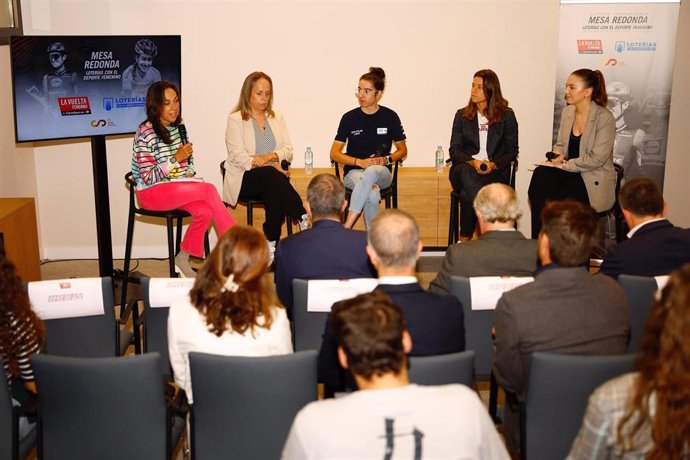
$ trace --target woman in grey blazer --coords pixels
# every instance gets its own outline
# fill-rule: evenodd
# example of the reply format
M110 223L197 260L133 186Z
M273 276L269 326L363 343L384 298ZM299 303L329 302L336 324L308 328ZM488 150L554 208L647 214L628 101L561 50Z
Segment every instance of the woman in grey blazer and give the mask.
M615 137L615 122L612 114L607 107L607 95L604 77L599 70L580 69L571 73L566 83L565 98L568 105L562 112L557 140L553 148L554 157L535 169L528 191L532 218L532 238L538 238L541 226L540 214L547 200L574 199L591 205L598 213L611 208L615 200L615 187L616 175L613 163L613 148Z
M228 155L225 165L226 170L223 187L223 200L233 206L240 200L253 199L262 201L265 205L266 219L263 227L264 233L269 243L269 257L272 262L276 243L280 236L283 217L287 215L299 222L301 228L306 228L308 219L301 198L289 182L287 170L283 170L282 165L292 160L293 148L283 115L272 108L273 96L272 79L264 72L253 72L247 76L243 84L238 104L233 113L228 115L226 133L226 144Z

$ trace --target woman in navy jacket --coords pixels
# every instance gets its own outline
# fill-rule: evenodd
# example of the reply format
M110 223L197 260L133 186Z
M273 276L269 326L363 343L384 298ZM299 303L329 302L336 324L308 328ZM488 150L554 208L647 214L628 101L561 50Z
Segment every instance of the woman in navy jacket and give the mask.
M508 101L503 98L498 77L492 70L478 70L473 77L470 100L467 106L457 111L454 119L449 152L452 162L449 178L454 191L460 192L460 241L466 241L471 239L477 223L473 202L479 190L485 185L496 182L509 184L511 163L518 157L518 126L513 110L508 107Z

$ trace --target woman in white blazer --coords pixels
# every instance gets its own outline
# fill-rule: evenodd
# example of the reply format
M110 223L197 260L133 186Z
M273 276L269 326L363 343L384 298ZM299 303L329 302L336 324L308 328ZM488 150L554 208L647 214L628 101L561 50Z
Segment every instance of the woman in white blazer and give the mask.
M606 211L611 208L615 200L615 187L616 175L613 163L613 148L615 137L615 119L607 107L607 95L604 77L599 70L580 69L572 72L566 83L565 98L568 105L562 112L557 140L553 148L554 158L545 162L545 166L537 167L533 174L528 193L530 202L532 219L532 238L538 238L541 226L540 214L547 200L573 199L589 204L598 212Z
M223 200L234 207L239 200L254 199L264 202L266 212L266 219L263 229L269 244L270 258L280 235L283 216L289 216L305 227L307 220L307 215L299 195L290 184L287 173L280 165L287 166L284 162L292 162L293 148L283 115L272 108L273 98L272 79L264 72L253 72L247 76L243 84L238 104L227 120L226 137L226 144L228 155L225 165L226 170L223 189Z

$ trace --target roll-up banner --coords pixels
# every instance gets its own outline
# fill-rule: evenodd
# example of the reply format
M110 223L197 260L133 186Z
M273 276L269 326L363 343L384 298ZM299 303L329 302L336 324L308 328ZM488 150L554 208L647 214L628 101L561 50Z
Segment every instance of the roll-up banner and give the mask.
M625 178L644 176L651 178L663 188L664 173L667 150L668 125L670 109L675 40L680 0L659 2L603 2L562 0L560 8L559 57L555 92L553 141L555 142L562 110L566 105L563 95L566 80L572 71L582 68L599 69L605 77L608 97L608 105L616 120L616 138L614 146L614 161L624 167Z

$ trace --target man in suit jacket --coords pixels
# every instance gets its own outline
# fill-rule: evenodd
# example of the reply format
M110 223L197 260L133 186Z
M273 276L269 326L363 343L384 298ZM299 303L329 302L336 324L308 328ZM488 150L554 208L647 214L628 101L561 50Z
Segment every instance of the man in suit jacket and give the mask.
M571 200L548 202L542 213L542 229L538 243L538 254L543 267L535 274L535 281L504 293L495 309L495 347L494 374L498 383L511 395L507 400L511 402L522 399L526 390L532 353L537 351L571 354L598 355L621 354L626 353L629 333L629 305L621 287L609 277L589 274L587 267L590 252L597 240L599 231L597 214L590 206ZM514 452L519 453L519 424L515 404L506 404L506 439Z
M516 230L516 222L522 214L516 194L513 188L500 183L495 183L482 187L474 201L474 208L477 215L480 234L479 239L456 244L448 248L440 271L430 285L429 291L450 294L451 276L471 277L476 276L532 276L537 267L537 242L526 238Z
M663 199L662 193L656 182L644 177L637 177L625 183L619 194L619 202L625 219L630 230L628 234L629 240L609 248L600 270L604 274L617 278L621 274L644 276L665 275L690 261L690 229L684 229L674 226L665 218L667 206Z
M275 278L277 294L281 302L286 308L290 317L293 304L293 295L292 282L294 278L314 279L372 278L376 276L373 266L369 262L366 250L367 241L365 232L347 229L342 224L341 218L346 205L344 186L335 176L328 174L319 174L310 181L307 190L307 210L311 217L313 224L311 229L297 233L281 241L277 248L275 256Z
M428 292L422 289L415 276L416 262L421 254L422 246L419 237L419 229L413 218L408 214L399 210L391 209L383 211L373 219L369 230L367 252L379 275L379 284L377 290L386 293L404 312L407 329L412 337L413 343L410 355L435 355L463 351L465 346L463 307L455 297ZM332 334L329 318L327 322L319 358L319 379L325 384L327 393L344 390L345 372L340 366L337 357L337 345Z

